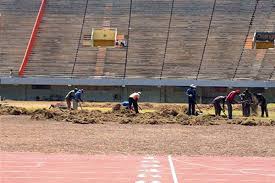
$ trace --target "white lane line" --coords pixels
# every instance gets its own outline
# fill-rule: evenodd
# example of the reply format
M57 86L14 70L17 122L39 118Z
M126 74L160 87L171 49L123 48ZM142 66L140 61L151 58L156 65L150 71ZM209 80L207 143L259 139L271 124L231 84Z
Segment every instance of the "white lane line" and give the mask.
M240 173L245 174L252 174L264 176L273 176L271 177L275 176L275 174L271 173L272 174L268 173L265 173L251 172L253 170L255 171L256 170L260 171L261 169L256 168L254 169L234 169L226 168L222 168L211 166L206 165L197 163L193 163L181 160L176 160L174 161L182 162L189 165L193 165L207 168L221 171L227 171ZM263 171L265 171L265 170L261 170ZM220 175L222 175L221 173Z
M141 180L137 180L139 181L135 181L135 183L145 183L145 181Z
M156 173L160 171L157 169L149 169L149 172Z
M251 174L265 176L270 176L275 177L275 174L269 173L265 173L251 172L251 171L255 170L253 171L258 171L261 169L243 169L239 170L241 172L239 173L247 174ZM263 169L262 171L264 171Z
M147 176L144 174L138 174L138 176L136 177L141 178L145 178Z
M172 177L173 177L173 181L174 183L178 183L178 182L175 170L171 156L170 154L168 157L168 159L171 171Z

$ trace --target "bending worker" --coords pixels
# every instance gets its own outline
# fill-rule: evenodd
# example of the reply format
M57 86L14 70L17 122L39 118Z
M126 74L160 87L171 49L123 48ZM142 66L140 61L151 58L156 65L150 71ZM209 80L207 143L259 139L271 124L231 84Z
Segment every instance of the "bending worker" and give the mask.
M214 106L215 111L215 115L217 116L220 116L221 115L221 111L224 111L225 107L225 102L226 96L216 96L218 97L214 98L212 102ZM222 106L221 108L221 104L222 102Z
M83 102L82 97L82 93L83 95L84 91L85 90L81 89L79 90L75 93L75 97L73 101L73 109L77 110L78 108L78 104L79 102Z
M129 103L129 107L130 111L132 108L132 104L136 113L139 113L138 108L138 101L140 97L141 93L142 92L135 92L131 94L128 99Z
M267 102L264 96L260 93L254 93L255 98L256 97L258 101L258 105L262 106L261 107L261 117L264 117L264 112L266 115L266 117L268 117Z
M247 88L243 93L239 95L241 99L242 107L243 116L245 117L249 117L251 112L250 107L251 109L252 99L252 95Z
M190 115L194 115L196 114L195 110L196 98L196 86L193 84L192 83L188 89L187 88L186 94L188 97L188 113L186 114Z
M69 91L65 97L65 100L67 104L67 107L70 111L71 109L71 103L74 98L75 98L75 93L79 90L76 88L73 90Z
M228 118L231 119L232 119L232 104L237 103L239 103L235 100L235 96L239 94L240 94L240 90L238 89L234 91L232 91L228 94L226 98L226 102L228 110Z

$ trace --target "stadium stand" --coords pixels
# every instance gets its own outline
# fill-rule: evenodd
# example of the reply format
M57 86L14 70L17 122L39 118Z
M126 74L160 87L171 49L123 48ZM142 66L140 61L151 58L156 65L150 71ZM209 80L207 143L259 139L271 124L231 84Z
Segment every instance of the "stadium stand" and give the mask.
M275 49L261 50L251 49L254 31L275 31L275 13L273 0L258 1L244 0L240 1L228 0L201 0L197 1L189 0L158 0L154 1L136 0L103 0L99 1L83 0L47 0L46 8L33 50L25 71L25 77L36 76L59 77L92 78L96 77L113 78L189 79L200 80L204 79L217 80L274 80ZM9 0L1 0L0 5L1 46L0 59L0 75L8 75L10 69L17 70L20 66L39 6L40 1L30 0L13 1ZM126 47L119 48L115 47L88 47L82 45L85 35L91 34L92 28L103 28L117 28L117 33L129 38Z
M275 64L273 58L275 58L274 49L268 49L270 50L262 49L253 49L249 48L244 50L244 53L236 74L236 79L241 79L246 78L258 80L268 80L272 72L273 68ZM259 1L259 4L255 14L255 16L251 30L248 37L252 40L254 34L257 30L270 31L275 31L275 8L273 4L272 6L272 1Z
M151 2L145 1L133 1L132 7L132 11L130 28L130 35L128 55L126 69L126 77L132 78L134 77L159 78L161 71L164 54L165 46L167 35L169 19L170 17L171 1L160 0L156 1L149 1Z
M126 52L126 48L95 48L80 46L79 49L78 56L75 63L75 67L73 75L78 77L97 76L122 77L124 73L125 58ZM117 1L103 0L101 1L89 1L87 5L87 9L84 23L83 28L83 35L91 34L92 28L103 28L101 27L117 28L120 34L126 35L128 31L129 12L130 6L130 1Z
M25 50L28 43L29 37L31 33L34 22L39 8L40 2L35 0L23 0L19 1L1 0L0 3L0 76L5 76L9 75L11 68L16 76L16 74L22 62L24 55Z
M80 34L81 27L82 25L83 13L85 9L86 0L81 0L77 1L71 0L48 0L43 18L39 30L38 37L35 44L34 49L31 56L25 72L25 76L58 76L69 77L71 74Z
M213 1L205 0L207 1L195 1L189 0L185 1L181 0L175 2L171 25L171 31L170 36L168 42L167 54L164 66L163 74L163 78L171 78L192 79L196 79L197 72L200 62L202 52L204 45L205 39L209 25L209 21L211 16Z
M242 51L244 42L246 39L246 34L248 30L255 3L255 1L246 0L242 1L227 1L223 0L221 1L217 1L209 36L205 52L204 59L202 62L201 70L199 74L198 79L230 79L234 77L234 71L238 62L240 55Z

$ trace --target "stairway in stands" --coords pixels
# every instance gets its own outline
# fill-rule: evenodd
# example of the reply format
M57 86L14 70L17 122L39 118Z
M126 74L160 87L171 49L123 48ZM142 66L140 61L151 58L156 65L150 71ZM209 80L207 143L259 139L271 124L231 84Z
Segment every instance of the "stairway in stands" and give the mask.
M13 70L14 76L16 76L22 62L24 56L25 50L28 44L28 42L37 14L40 5L40 1L34 0L9 1L1 1L0 2L0 76L8 76L11 69Z
M79 1L71 0L47 0L45 11L39 30L38 35L25 72L25 76L41 76L70 77L72 70L75 56L78 44L79 38L83 17L83 13L85 9L86 0L77 0Z
M97 55L96 63L95 68L95 75L98 76L102 76L104 73L103 74L104 70L104 65L106 57L106 48L103 47L101 48L102 47L98 48Z

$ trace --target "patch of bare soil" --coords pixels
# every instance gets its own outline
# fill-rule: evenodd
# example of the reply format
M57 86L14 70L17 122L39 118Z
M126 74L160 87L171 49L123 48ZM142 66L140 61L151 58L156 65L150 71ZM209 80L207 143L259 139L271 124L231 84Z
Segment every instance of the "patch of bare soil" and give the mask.
M55 153L100 154L138 154L143 155L152 154L167 155L165 154L182 155L197 155L220 156L275 156L275 126L253 126L249 127L240 125L224 124L220 125L198 126L193 126L177 124L149 125L145 124L122 124L114 123L111 117L104 124L82 125L62 121L48 120L34 120L29 118L31 117L26 115L20 116L2 115L0 118L0 126L1 130L0 137L0 147L1 151L12 152L32 152Z

